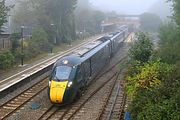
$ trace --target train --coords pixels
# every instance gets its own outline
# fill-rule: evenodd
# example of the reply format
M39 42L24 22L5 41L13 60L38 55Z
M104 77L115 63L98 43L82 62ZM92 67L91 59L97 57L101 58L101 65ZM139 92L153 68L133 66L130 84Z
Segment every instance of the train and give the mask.
M124 26L117 32L115 32L108 35L104 36L97 40L89 43L79 48L73 52L57 60L53 66L49 81L48 94L50 100L52 104L62 105L71 103L77 98L79 98L86 89L91 82L102 70L110 61L113 55L117 52L120 45L125 39L128 35L129 34L128 30L128 26Z

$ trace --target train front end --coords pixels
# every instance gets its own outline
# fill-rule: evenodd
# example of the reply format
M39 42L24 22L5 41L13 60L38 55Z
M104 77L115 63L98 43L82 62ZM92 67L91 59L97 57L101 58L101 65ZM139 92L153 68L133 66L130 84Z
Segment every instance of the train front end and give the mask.
M49 87L48 92L49 98L52 103L55 104L63 105L64 104L71 103L74 99L75 98L77 93L77 89L78 89L76 84L77 84L75 80L74 82L74 78L76 73L76 66L72 65L69 60L64 59L59 61L61 63L59 64L57 63L54 67L52 73L50 77L49 83Z

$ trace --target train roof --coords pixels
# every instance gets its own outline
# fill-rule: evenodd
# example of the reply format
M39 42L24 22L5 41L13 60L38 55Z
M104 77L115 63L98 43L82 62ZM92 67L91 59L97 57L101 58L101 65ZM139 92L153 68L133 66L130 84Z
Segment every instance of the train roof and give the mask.
M67 56L66 56L62 58L58 59L55 66L61 66L65 65L69 66L73 66L81 64L81 60L79 56L75 55L69 55Z
M101 49L109 43L111 39L112 38L116 37L119 33L120 32L115 32L117 33L110 34L106 36L102 37L99 39L95 41L93 41L79 48L73 52L66 56L58 60L57 59L56 66L66 65L71 66L82 64L81 63L81 62L87 59L88 59Z
M87 53L99 45L101 45L103 42L99 40L96 41L92 42L91 42L88 44L84 46L83 46L76 50L72 53L70 54L74 54L80 57Z
M103 48L109 43L110 43L110 39L109 41L104 42L100 45L96 47L87 53L82 56L81 55L82 61L84 61L88 59L94 55L96 53Z

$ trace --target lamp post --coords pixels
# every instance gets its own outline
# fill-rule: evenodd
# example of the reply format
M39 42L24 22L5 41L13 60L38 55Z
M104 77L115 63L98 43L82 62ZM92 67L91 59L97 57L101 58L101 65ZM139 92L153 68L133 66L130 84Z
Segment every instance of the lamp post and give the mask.
M21 39L22 37L21 44L21 55L22 53L21 58L21 64L23 67L24 63L24 48L23 44L24 36L23 34L25 26L21 26Z
M52 23L51 26L54 26L56 31L54 32L56 33L54 39L54 44L56 44L57 40L57 34L58 32L57 25L56 25Z
M51 53L53 53L53 44L54 46L57 42L57 34L58 32L57 25L56 25L52 23L53 24L49 24L52 26L53 29L55 26L55 34L53 42L51 48Z

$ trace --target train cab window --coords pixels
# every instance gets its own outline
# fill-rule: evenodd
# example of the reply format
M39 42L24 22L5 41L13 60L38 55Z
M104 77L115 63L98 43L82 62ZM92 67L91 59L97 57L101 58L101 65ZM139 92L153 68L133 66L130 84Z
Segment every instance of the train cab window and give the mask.
M59 66L55 68L52 74L52 79L56 81L61 81L68 80L71 72L72 68L67 66Z

